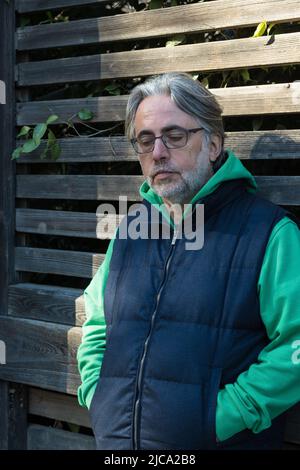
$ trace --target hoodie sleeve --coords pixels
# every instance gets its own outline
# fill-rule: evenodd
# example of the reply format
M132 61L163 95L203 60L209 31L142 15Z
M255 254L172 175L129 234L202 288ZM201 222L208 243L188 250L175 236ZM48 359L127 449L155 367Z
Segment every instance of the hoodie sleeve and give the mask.
M82 340L77 352L78 367L82 383L78 389L78 400L80 405L89 408L98 381L104 353L106 344L106 325L104 313L104 294L109 272L109 268L115 236L110 243L104 261L99 268L89 285L84 291L84 297L86 320L82 327Z
M299 300L300 286L300 232L298 226L290 219L285 217L274 227L268 243L258 283L258 291L260 303L261 314L270 342L261 352L256 363L252 364L248 370L240 374L235 383L226 385L218 394L216 417L216 432L218 439L222 441L247 428L251 429L254 433L258 433L269 427L273 418L281 414L300 400L299 384L300 380L300 304Z

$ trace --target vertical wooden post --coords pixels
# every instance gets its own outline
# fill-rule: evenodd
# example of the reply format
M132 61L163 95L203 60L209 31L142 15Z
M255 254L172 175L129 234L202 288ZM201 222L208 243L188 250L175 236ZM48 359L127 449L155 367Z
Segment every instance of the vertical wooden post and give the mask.
M0 267L0 315L8 315L8 287L15 281L14 258L15 210L15 163L10 159L14 147L15 137L15 82L14 78L15 58L15 11L14 0L8 2L1 2L0 15L0 29L1 33L0 44L0 79L5 85L5 103L0 105ZM26 386L0 381L0 449L25 449L27 432L27 401ZM6 351L6 362L9 362L9 355ZM5 338L2 338L0 333L0 338L5 344ZM0 368L6 366L0 363Z

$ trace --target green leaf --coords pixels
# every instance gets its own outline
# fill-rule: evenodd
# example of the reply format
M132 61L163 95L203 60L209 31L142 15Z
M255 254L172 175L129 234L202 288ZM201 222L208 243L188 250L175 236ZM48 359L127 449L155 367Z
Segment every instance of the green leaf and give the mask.
M265 32L267 28L267 23L266 21L262 21L257 27L252 37L254 38L262 36Z
M157 9L162 7L162 0L150 0L150 4L149 5L150 9Z
M28 133L31 129L29 126L23 126L20 131L18 135L17 134L17 138L27 135Z
M204 77L201 81L201 83L205 88L209 88L209 82L208 77Z
M93 115L93 113L89 110L85 108L81 110L76 115L83 121L92 119Z
M249 72L247 69L244 69L240 71L242 77L245 83L246 82L247 82L251 80Z
M39 145L42 138L47 130L47 125L44 123L40 123L35 126L33 133L33 140Z
M14 160L19 158L22 152L22 148L21 146L17 148L16 148L13 153L11 159Z
M267 31L267 35L270 35L270 33L273 28L276 24L277 23L272 23L268 26Z
M21 147L22 149L22 153L30 153L36 149L40 145L40 141L38 142L32 139L30 139Z
M58 116L53 114L54 115L49 116L46 122L47 125L52 124L54 122L58 119Z
M52 146L51 144L50 150L51 154L51 158L56 161L59 157L61 152L61 149L59 144L56 140L55 142Z
M121 94L121 90L117 84L113 83L108 85L103 89L105 90L112 95L119 95Z
M186 37L184 34L180 34L175 36L171 39L167 41L165 47L173 47L183 43L185 41Z

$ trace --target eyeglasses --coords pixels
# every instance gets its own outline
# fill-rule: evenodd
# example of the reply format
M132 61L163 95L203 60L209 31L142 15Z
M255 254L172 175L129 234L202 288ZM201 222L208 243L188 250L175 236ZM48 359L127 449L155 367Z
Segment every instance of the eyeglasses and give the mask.
M199 131L204 129L203 127L190 129L187 129L179 127L175 127L170 129L163 131L161 136L154 137L154 134L148 133L142 133L139 137L130 139L130 141L136 153L140 154L149 153L153 151L155 145L155 141L160 138L164 144L166 148L171 149L182 148L187 144L189 137L191 133L195 133Z

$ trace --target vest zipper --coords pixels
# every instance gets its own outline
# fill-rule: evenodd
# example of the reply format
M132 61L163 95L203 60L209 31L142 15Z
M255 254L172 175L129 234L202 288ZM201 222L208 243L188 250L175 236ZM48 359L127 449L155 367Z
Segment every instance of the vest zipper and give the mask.
M161 295L163 289L166 282L168 272L170 264L174 251L175 243L177 239L179 231L175 229L173 235L170 249L167 258L165 265L163 280L161 284L157 295L155 308L151 318L151 322L150 329L144 344L143 353L141 358L138 372L137 383L136 396L134 406L133 429L133 450L139 450L138 435L139 428L138 426L138 422L140 414L140 395L143 376L145 360L147 352L148 345L150 340L153 329L154 323L158 308L159 302Z

